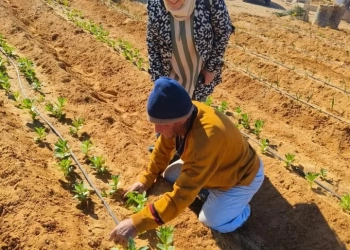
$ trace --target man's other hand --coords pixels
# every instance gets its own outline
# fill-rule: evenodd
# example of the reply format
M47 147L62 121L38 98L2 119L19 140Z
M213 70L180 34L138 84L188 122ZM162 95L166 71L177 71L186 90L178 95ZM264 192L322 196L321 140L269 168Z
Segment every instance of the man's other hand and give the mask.
M120 222L111 232L109 237L109 241L111 241L113 240L115 244L118 244L123 246L124 248L127 247L128 244L128 240L131 236L131 238L135 238L137 234L137 231L133 225L132 219L130 218Z

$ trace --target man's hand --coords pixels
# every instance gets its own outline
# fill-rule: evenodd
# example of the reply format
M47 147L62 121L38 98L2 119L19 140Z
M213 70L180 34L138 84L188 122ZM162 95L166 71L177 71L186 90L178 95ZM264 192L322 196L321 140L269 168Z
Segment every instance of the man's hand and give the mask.
M131 218L130 218L120 222L112 231L110 234L109 241L111 241L113 240L115 244L119 244L123 246L123 247L127 247L128 243L128 240L131 236L131 238L135 238L137 234L137 231L134 226Z
M210 72L206 70L202 70L202 72L204 76L205 79L203 84L206 85L210 84L214 79L215 75L215 72Z
M136 192L142 193L147 190L146 186L142 183L140 182L135 182L124 194L124 199L128 193L134 191L138 191Z

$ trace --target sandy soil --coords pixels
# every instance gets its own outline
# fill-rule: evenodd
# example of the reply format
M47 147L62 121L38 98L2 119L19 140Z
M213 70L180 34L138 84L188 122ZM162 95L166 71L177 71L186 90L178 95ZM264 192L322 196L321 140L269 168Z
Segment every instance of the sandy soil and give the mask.
M147 146L154 142L153 128L146 120L145 107L147 96L152 87L149 75L135 66L121 55L68 20L64 8L81 10L85 18L103 26L114 40L125 39L146 59L147 55L145 40L146 24L146 13L144 4L126 1L119 5L96 0L72 0L67 8L53 1L33 0L5 0L0 2L0 32L20 57L27 57L34 62L37 76L44 84L45 101L37 104L37 108L57 129L68 142L95 185L101 190L108 190L111 175L121 174L122 188L128 187L148 161ZM290 153L297 155L293 170L318 171L322 168L329 170L326 180L319 182L339 195L350 193L349 179L350 145L350 31L344 22L339 30L321 29L288 17L278 18L270 13L290 5L275 0L269 9L258 2L246 2L227 0L237 33L231 37L225 60L223 83L216 88L213 97L215 105L227 100L229 107L229 114L236 123L238 117L234 110L238 106L251 117L251 125L257 119L265 120L265 126L260 137L269 139L271 148L280 156ZM110 249L114 244L106 240L115 223L93 191L88 206L80 206L73 197L72 182L84 179L77 165L71 178L65 178L56 165L53 149L58 137L49 128L46 142L38 145L34 141L33 127L43 124L42 118L33 122L27 111L18 108L12 97L1 90L0 95L0 163L0 246L2 250L15 249ZM171 223L176 229L174 238L176 249L228 250L233 249L350 249L350 216L342 211L337 198L316 184L311 190L306 180L295 171L286 169L283 162L271 154L261 155L266 169L264 184L251 203L253 214L244 227L233 233L220 234L201 225L195 216L202 203L196 202ZM93 155L104 155L109 174L101 176L88 166L80 149L81 141L89 137L94 144ZM57 97L67 97L66 118L59 121L45 112L44 103L56 101ZM118 196L105 199L120 221L133 213ZM147 245L156 250L156 231L150 231L136 238L137 246ZM156 199L163 193L173 188L166 181L161 180L149 193L150 202ZM78 138L70 135L68 131L74 117L83 117L86 122ZM15 68L9 64L6 68L11 79L11 91L19 91ZM39 98L22 76L25 91L30 98ZM248 139L258 152L257 138L250 131L241 129L253 139Z

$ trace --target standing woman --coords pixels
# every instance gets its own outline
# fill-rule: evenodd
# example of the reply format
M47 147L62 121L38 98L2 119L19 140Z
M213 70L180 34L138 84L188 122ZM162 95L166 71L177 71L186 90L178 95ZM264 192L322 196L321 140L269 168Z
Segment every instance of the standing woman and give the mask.
M150 67L149 71L153 82L161 76L168 76L178 81L186 90L192 99L202 101L213 92L214 87L220 83L222 79L221 73L223 64L222 59L230 36L234 29L232 25L226 5L224 0L148 0L148 13L147 42ZM204 76L203 84L197 84L200 73Z

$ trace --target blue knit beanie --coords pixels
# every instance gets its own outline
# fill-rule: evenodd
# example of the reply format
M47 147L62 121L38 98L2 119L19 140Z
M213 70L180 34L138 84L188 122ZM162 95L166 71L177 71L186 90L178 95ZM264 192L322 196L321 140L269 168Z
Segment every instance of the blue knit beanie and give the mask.
M167 77L160 77L154 82L154 87L149 96L147 106L147 110L149 118L149 121L155 124L167 124L176 122L183 119L188 118L191 114L193 109L193 105L191 99L188 94L186 90L175 80L171 78Z

